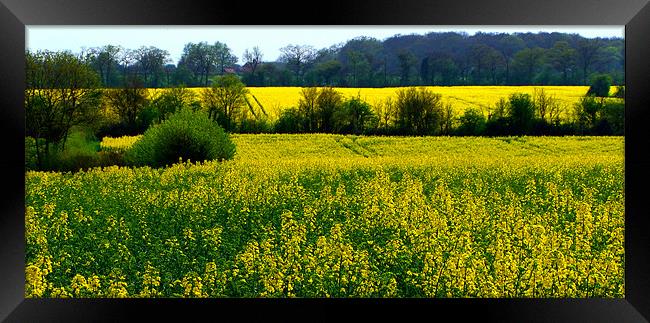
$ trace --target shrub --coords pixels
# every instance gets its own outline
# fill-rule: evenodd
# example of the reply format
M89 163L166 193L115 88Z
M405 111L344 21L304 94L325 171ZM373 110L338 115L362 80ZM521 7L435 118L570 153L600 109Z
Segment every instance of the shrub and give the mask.
M502 136L509 135L511 130L510 129L509 119L504 117L492 117L486 122L485 129L485 135L490 136Z
M26 136L25 139L25 166L26 170L34 170L37 168L38 160L37 162L36 144L35 139L32 137Z
M142 133L152 125L159 117L159 113L157 109L151 105L147 105L139 111L136 121L135 133Z
M100 161L99 156L96 152L80 151L66 151L53 153L52 159L50 161L50 169L57 171L69 171L74 172L83 169L88 169L100 166Z
M161 90L161 94L154 99L151 104L157 111L157 116L160 122L168 116L178 111L183 108L191 106L193 104L199 103L195 99L194 93L183 87L177 87L173 88Z
M329 133L333 131L333 117L336 111L342 107L343 99L343 95L331 87L327 87L320 90L316 101L316 105L318 120L318 131Z
M401 89L397 91L397 98L395 104L398 116L397 125L398 130L404 134L431 135L435 134L438 129L441 122L443 111L443 104L441 94L435 93L425 87L419 88L410 87L405 89Z
M160 167L173 164L181 159L195 161L231 159L235 153L235 146L231 141L227 133L216 123L208 118L204 113L184 109L179 112L173 114L166 120L159 124L153 126L146 131L141 139L134 144L125 154L125 160L127 164L137 166L148 165L154 167Z
M511 130L515 135L520 135L527 134L532 130L534 115L534 103L529 94L515 93L509 97L509 106L508 116L510 120Z
M590 87L586 95L591 95L599 97L608 97L611 84L612 84L612 79L610 75L605 74L595 75L592 80Z
M255 134L264 133L270 133L272 130L272 124L268 120L269 119L263 116L254 119L252 118L243 118L238 126L238 133L251 133Z
M602 108L603 104L602 99L598 100L592 96L585 96L578 101L574 106L574 115L576 127L579 132L583 134L589 132L591 128L595 126L597 122L597 117Z
M464 113L459 119L460 124L456 131L458 135L469 136L474 136L483 134L485 130L486 123L485 118L481 111L477 109L473 108L468 108Z
M344 102L341 109L336 110L333 116L334 131L338 133L350 133L357 134L366 133L377 128L378 120L370 105L359 97L353 97Z
M149 95L149 90L143 86L142 82L137 78L126 80L124 87L117 89L110 89L104 90L104 97L107 103L119 116L124 128L127 129L127 134L136 134L145 122L138 119L142 116L140 112L150 104Z
M607 129L604 124L600 126L602 132L596 131L600 134L621 135L625 134L624 133L625 104L621 102L606 102L602 108L601 113L600 122L606 122ZM602 131L604 130L609 130L609 132Z
M275 125L275 132L280 133L301 133L305 131L303 125L307 123L306 119L298 109L294 108L290 108L282 111Z
M246 96L249 92L239 78L239 77L233 74L226 74L215 78L211 87L203 90L202 94L203 102L206 106L208 111L208 117L216 121L228 131L232 131L236 127L237 121L242 117L240 116L246 105Z

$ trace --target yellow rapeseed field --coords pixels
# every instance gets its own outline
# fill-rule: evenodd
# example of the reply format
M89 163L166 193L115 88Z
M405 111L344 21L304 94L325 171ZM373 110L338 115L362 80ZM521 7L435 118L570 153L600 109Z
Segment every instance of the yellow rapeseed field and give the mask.
M372 137L313 134L309 135L235 135L236 159L224 162L181 163L164 169L116 167L98 168L74 173L26 172L26 297L624 297L624 137L508 137L504 138ZM128 138L112 141L105 137L102 148L123 147Z
M513 93L527 93L532 95L536 89L543 89L545 93L556 97L565 108L565 114L587 91L589 86L427 86L433 92L441 94L445 102L450 103L456 113L461 114L468 108L477 108L487 115L489 110L502 98L506 98ZM249 87L250 92L262 105L272 118L276 118L282 110L288 107L296 107L300 97L301 87ZM399 87L389 88L335 88L346 97L359 96L373 106L389 97L394 97ZM193 92L199 94L202 88L192 88ZM616 88L612 87L610 93L614 92Z

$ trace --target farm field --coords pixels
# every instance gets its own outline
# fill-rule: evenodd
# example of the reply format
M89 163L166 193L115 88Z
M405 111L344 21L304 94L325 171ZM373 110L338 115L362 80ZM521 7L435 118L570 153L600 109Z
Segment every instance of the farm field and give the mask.
M320 134L298 135L239 135L231 136L238 149L234 159L226 162L182 163L164 169L111 167L69 173L28 171L26 175L26 297L624 297L624 137L373 137ZM100 149L118 151L126 149L138 138L103 139Z
M533 94L535 89L543 89L549 95L554 95L566 108L565 114L587 91L589 86L426 86L436 93L440 93L446 103L450 103L457 114L461 114L468 108L478 108L486 115L502 97L507 99L509 95L515 92ZM248 87L251 94L257 98L271 118L276 118L283 109L297 106L300 97L301 87ZM365 101L373 106L389 97L395 97L398 87L389 88L335 88L346 97L360 96ZM195 93L199 94L202 88L191 88ZM612 87L609 93L614 93L616 89Z

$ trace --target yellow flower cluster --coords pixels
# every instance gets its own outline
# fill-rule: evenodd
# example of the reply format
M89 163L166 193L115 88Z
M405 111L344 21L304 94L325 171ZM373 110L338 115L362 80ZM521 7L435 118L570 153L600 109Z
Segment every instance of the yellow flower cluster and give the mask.
M434 92L441 94L444 101L451 104L455 113L461 114L468 108L476 108L487 114L501 98L506 98L513 93L522 93L533 94L536 89L543 89L547 95L552 95L564 106L569 108L587 93L589 86L426 86ZM251 95L255 97L273 119L277 117L283 109L297 106L302 88L298 87L249 87ZM359 97L374 107L383 102L390 97L395 97L399 87L388 87L386 88L336 88L345 98ZM197 94L204 89L198 88L189 89ZM614 93L616 89L612 87L609 93ZM150 91L159 91L154 88Z
M329 135L235 135L238 157L228 162L181 163L165 169L114 167L92 169L75 173L26 172L26 297L624 297L624 137L524 137L518 138L364 137Z
M124 136L115 138L109 137L104 137L100 143L100 148L102 151L115 152L123 152L130 147L143 136L141 134L136 136Z

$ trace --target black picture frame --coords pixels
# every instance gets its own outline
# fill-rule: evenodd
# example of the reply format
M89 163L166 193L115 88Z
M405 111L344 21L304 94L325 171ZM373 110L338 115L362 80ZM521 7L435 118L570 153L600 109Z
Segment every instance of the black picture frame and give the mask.
M273 2L257 4L218 1L206 2L186 1L68 0L0 0L0 119L2 123L2 181L4 185L0 217L0 319L11 322L94 321L124 321L160 318L186 321L207 316L208 320L234 319L238 320L299 319L307 321L399 317L400 321L437 319L493 321L544 322L647 322L650 317L650 229L648 222L650 207L645 202L645 190L650 179L650 159L646 152L650 146L650 76L650 6L647 0L581 0L577 1L541 0L514 1L508 0L483 1L457 0L441 2L409 0L395 1L331 1L326 3L304 2L302 6ZM497 25L625 25L626 56L625 167L625 299L303 299L289 300L267 299L28 299L24 298L24 119L23 99L25 79L24 70L25 25L211 25Z

